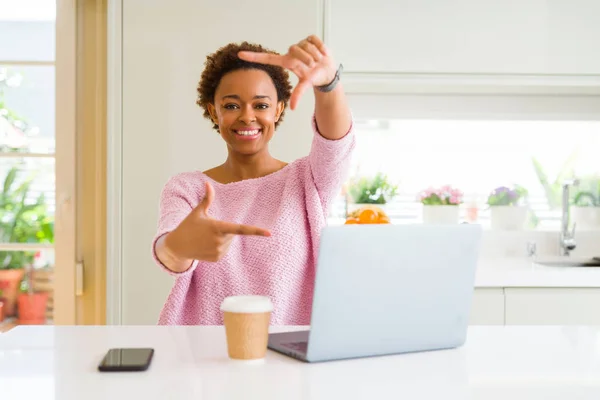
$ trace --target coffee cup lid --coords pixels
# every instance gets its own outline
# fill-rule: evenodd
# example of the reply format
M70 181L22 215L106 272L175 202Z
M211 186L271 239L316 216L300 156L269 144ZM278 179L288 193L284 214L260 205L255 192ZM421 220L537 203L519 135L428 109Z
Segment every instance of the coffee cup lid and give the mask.
M273 311L273 306L270 297L253 295L249 295L245 296L231 296L224 299L220 308L222 312L243 313L256 313L269 312Z

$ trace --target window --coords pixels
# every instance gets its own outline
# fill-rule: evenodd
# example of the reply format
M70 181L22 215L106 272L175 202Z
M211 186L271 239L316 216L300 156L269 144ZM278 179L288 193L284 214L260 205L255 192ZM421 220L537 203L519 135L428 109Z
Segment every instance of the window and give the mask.
M479 216L477 221L488 227L490 215L486 203L489 194L495 187L518 185L528 190L527 201L531 210L527 226L532 229L556 229L560 223L561 209L560 182L569 177L598 177L600 173L597 151L600 147L600 98L549 98L558 103L548 104L547 99L518 96L504 98L501 107L494 98L481 98L476 102L462 96L429 96L425 99L413 96L410 105L402 96L370 96L369 105L360 97L354 96L355 131L358 143L352 166L350 179L384 173L398 188L397 194L385 207L394 223L418 223L422 221L422 206L417 200L418 193L428 188L450 185L464 192L464 202L460 207L460 218L465 221L468 207L477 207ZM346 201L352 203L351 196L345 197L341 195L331 214L331 223L343 223L347 210ZM595 101L596 112L589 115L589 101ZM446 109L435 105L440 101L449 105ZM544 184L542 175L546 175L549 181ZM374 114L378 118L367 118Z
M2 270L21 270L30 265L39 269L46 267L51 270L54 263L55 155L55 20L56 2L51 0L0 0L0 35L3 39L0 49L0 253L0 279L5 300L13 302L13 312L8 314L15 315L15 289L2 278ZM24 279L22 283L30 284L33 290L51 292L50 282L47 273L39 273L33 281ZM51 321L52 299L50 295L47 315Z

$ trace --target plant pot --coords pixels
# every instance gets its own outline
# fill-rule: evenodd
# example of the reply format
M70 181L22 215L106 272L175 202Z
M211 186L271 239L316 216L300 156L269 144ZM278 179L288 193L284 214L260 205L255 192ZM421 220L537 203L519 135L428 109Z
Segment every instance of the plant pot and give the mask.
M20 284L24 276L25 270L21 268L22 269L16 269L0 270L0 282L5 282L5 284L1 285L4 299L4 313L5 317L15 316L16 312L16 308L17 296L20 288Z
M600 207L586 207L572 206L570 211L571 213L571 220L576 223L576 230L600 230Z
M424 224L440 224L444 225L451 224L459 224L459 205L423 205L422 214L422 220Z
M511 231L518 230L522 230L527 219L528 207L524 206L491 206L490 210L491 230L505 230Z
M46 313L48 293L44 292L30 294L26 293L19 294L18 299L18 323L21 325L41 325L46 323Z
M0 299L0 321L1 323L4 319L4 301Z

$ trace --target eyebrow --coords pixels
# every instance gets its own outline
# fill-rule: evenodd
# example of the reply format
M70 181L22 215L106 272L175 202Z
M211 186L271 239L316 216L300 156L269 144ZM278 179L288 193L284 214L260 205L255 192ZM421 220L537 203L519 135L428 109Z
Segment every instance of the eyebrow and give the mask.
M240 96L233 94L229 95L226 95L222 97L222 99L229 98L240 100ZM252 98L254 99L262 99L266 98L270 100L271 99L270 96L264 95L257 95Z

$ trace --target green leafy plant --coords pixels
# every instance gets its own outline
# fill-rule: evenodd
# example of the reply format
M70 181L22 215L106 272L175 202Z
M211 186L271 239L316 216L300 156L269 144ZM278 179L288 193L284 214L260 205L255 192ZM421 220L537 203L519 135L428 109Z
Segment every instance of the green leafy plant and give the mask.
M31 184L35 176L30 176L20 180L20 168L16 166L7 171L0 193L0 241L6 243L54 243L54 224L52 218L48 216L43 193L33 202L29 201ZM35 128L29 125L25 118L9 108L6 103L4 94L6 87L19 87L22 76L11 71L7 68L0 68L0 131L6 140L0 143L0 151L7 152L25 152L29 151L25 137L34 132ZM26 267L32 263L36 252L0 251L0 269L17 269Z
M386 175L382 173L378 173L373 177L362 177L355 181L351 182L348 188L348 192L354 202L358 204L385 204L395 197L398 189L397 186L390 183Z
M594 179L584 179L580 180L580 184L575 188L574 192L574 196L571 204L580 207L600 207L600 178L596 178Z
M564 181L575 178L574 167L579 152L576 150L566 159L556 177L551 182L544 168L538 160L534 157L532 157L532 161L533 167L538 179L544 190L548 204L551 209L556 209L561 207L562 203L562 185Z
M13 167L8 172L4 180L0 197L0 240L5 243L54 243L54 221L47 213L44 195L42 194L32 203L27 203L33 176L25 178L22 182L18 183L19 168ZM0 269L16 269L32 264L35 252L0 251Z
M513 188L503 186L495 188L489 195L486 203L490 206L518 206L524 202L528 195L528 191L523 187L518 185L514 185Z

